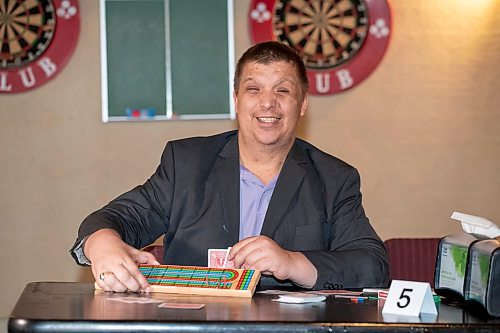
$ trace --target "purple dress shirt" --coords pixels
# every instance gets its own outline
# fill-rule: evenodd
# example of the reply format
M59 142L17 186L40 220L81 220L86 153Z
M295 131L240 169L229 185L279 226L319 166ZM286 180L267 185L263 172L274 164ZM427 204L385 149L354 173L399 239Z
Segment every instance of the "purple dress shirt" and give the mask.
M240 164L240 226L239 239L241 240L248 237L260 235L265 216L278 178L278 175L274 178L266 185L250 171Z

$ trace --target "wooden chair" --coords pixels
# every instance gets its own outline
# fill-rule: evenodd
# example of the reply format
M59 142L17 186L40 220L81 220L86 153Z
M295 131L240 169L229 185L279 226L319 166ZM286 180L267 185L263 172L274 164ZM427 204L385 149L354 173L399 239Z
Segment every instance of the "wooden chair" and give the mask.
M384 241L388 252L390 269L390 279L406 280L426 282L429 282L432 288L434 288L434 273L437 254L437 247L441 238L395 238ZM163 245L149 245L142 250L152 253L161 264L163 258Z
M429 282L432 288L434 288L434 278L435 266L437 255L437 250L440 238L395 238L384 241L388 252L390 269L390 279L415 281L424 282Z

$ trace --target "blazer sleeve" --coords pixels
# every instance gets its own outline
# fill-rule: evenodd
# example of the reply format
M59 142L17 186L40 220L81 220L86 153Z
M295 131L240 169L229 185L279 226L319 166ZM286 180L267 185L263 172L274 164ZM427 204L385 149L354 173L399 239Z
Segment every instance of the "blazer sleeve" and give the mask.
M327 251L303 251L304 255L310 260L317 269L318 277L314 289L335 289L377 287L387 287L389 272L386 248L368 221L361 203L360 180L359 174L356 169L351 167L339 191L335 195L331 195L333 203L326 202L330 211L328 219L325 223L324 229L328 247Z
M118 197L102 208L89 215L81 224L78 233L78 237L73 248L88 235L100 229L109 228L118 232L126 243L136 248L140 248L152 243L168 230L173 197L175 172L174 165L173 145L169 142L163 152L160 164L154 174L142 185L138 186Z

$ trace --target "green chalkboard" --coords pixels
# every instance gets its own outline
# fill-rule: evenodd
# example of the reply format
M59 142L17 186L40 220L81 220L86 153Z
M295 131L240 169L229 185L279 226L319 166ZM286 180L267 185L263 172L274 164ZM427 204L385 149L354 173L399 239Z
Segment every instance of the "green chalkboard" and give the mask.
M232 0L101 0L101 38L103 121L191 119L215 119L234 118L234 109L231 96L231 85L234 68L234 57Z

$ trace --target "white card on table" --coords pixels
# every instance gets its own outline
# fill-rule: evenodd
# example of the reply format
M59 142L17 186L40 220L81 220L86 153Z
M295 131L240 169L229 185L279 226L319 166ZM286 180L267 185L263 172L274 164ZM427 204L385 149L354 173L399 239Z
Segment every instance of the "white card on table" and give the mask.
M382 312L384 314L392 314L417 317L422 313L425 313L437 315L437 311L429 283L399 280L393 280L390 287Z

